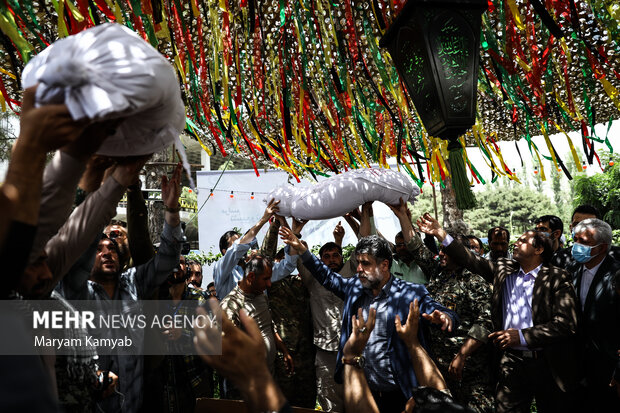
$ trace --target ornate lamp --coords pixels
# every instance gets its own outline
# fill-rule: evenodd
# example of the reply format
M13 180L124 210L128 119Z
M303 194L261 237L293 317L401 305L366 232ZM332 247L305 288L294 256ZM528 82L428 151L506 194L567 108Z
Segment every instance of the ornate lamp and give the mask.
M450 141L448 148L454 188L458 207L462 209L473 208L476 202L466 177L461 145L457 138L474 124L476 112L477 84L481 15L487 8L487 0L409 0L381 40L379 46L387 48L426 129L431 136L437 136Z

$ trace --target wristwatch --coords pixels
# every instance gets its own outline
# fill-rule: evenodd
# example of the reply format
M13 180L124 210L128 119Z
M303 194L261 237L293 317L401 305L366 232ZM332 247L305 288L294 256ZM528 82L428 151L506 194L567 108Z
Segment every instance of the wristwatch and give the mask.
M351 365L358 368L363 369L365 365L365 360L364 356L357 356L350 359L348 359L344 357L342 357L342 363L345 364Z

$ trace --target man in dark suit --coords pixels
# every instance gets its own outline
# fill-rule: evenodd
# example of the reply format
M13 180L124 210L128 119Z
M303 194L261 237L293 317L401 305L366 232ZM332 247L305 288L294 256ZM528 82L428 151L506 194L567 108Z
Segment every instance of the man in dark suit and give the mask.
M612 228L600 219L590 218L580 222L574 229L574 244L572 250L572 257L579 265L573 273L573 279L579 301L581 311L580 326L580 336L583 347L584 401L589 410L600 412L620 412L620 399L615 389L609 387L618 359L617 349L620 349L620 298L614 287L614 276L620 269L620 262L614 260L609 253L612 240Z
M577 325L577 305L576 296L569 273L559 268L545 266L553 254L550 239L539 232L529 231L523 234L516 243L512 259L500 258L495 262L487 260L474 254L459 242L452 239L435 219L426 214L417 221L421 231L435 236L442 244L443 251L455 262L493 282L491 313L494 331L488 336L502 352L499 367L496 403L498 412L529 412L531 403L535 396L539 412L568 412L576 410L573 395L577 380L577 368L575 348Z

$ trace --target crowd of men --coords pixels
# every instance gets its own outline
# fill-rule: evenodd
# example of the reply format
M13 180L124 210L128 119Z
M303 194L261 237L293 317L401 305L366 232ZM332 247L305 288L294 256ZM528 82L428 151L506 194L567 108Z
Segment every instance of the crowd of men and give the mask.
M341 249L345 228L339 223L315 256L303 239L304 222L279 216L279 200L271 200L259 221L245 233L225 232L218 243L223 256L213 266L213 282L203 288L202 265L181 255L183 236L179 214L181 166L177 165L171 177L162 177L161 194L166 216L156 252L150 241L146 209L138 178L147 156L113 160L94 155L102 142L114 132L117 122L80 123L72 121L65 105L33 106L34 90L26 90L22 107L21 128L1 192L0 252L7 275L2 287L3 299L20 301L26 309L31 300L54 300L70 312L72 299L91 301L100 308L115 301L125 313L139 300L155 300L164 313L188 315L222 309L222 337L203 327L187 329L173 327L142 333L141 342L151 341L156 333L169 350L192 346L209 354L215 341L222 340L221 355L197 355L163 352L164 356L102 355L93 347L75 347L70 355L5 356L0 359L0 380L6 395L0 401L0 411L193 412L199 397L244 399L251 411L289 411L294 406L331 411L422 411L529 412L534 401L539 412L620 412L620 267L617 248L612 245L612 230L595 208L584 204L575 209L569 227L573 245L564 246L564 223L554 215L541 216L511 247L509 230L499 227L488 229L488 253L481 239L471 234L446 230L429 213L414 219L405 201L390 206L402 230L388 241L374 224L372 203L367 203L343 217L359 240L346 262ZM32 345L18 318L0 314L6 328L25 346ZM127 194L127 222L114 221L117 203ZM87 334L86 329L73 329L63 333L75 338ZM270 225L260 246L255 236L266 225ZM47 153L54 152L54 158L46 164Z

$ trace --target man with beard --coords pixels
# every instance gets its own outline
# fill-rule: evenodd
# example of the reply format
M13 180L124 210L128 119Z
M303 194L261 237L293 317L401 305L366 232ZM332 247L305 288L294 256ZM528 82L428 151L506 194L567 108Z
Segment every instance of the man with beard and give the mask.
M487 260L476 255L460 242L452 238L430 214L426 213L417 223L422 232L435 236L442 244L444 252L456 263L492 282L491 316L494 332L488 336L501 353L498 369L498 383L496 389L497 412L529 412L534 397L539 412L575 411L575 391L577 382L576 343L577 319L577 300L570 275L562 269L547 265L552 255L551 240L538 231L527 231L516 242L512 259L500 258L496 261Z
M103 232L105 236L116 241L119 248L121 262L123 270L124 270L130 267L131 256L128 241L127 230L122 221L112 220L109 225L105 228Z
M199 262L193 260L188 262L187 267L187 275L186 282L190 287L201 290L202 280L203 280L202 267Z
M178 265L183 234L180 225L179 208L180 184L182 166L179 162L170 180L166 176L162 176L162 198L166 211L160 246L156 255L145 264L122 271L118 244L112 239L106 237L100 240L90 278L67 277L61 282L60 289L67 300L94 300L101 313L106 305L121 306L120 310L124 314L134 313L136 302L151 296L168 276ZM119 380L120 394L116 394L103 401L100 406L105 412L116 412L122 409L126 412L136 412L142 403L143 365L143 356L131 356L112 355L100 357L102 367L118 372ZM143 331L134 331L136 342L140 345L143 336ZM86 243L90 240L82 240Z
M457 326L457 315L431 299L424 285L408 283L391 275L390 270L393 255L388 241L376 235L362 238L355 247L354 256L357 262L357 277L345 278L333 271L310 252L288 228L281 228L280 233L285 243L300 253L304 264L322 285L344 300L341 336L336 371L336 381L342 382L343 363L356 365L364 370L374 397L381 412L403 412L406 402L412 395L412 390L417 384L407 347L397 334L393 319L397 315L405 320L409 313L409 304L417 298L425 320L450 331ZM377 313L376 325L369 337L369 342L363 353L351 359L342 358L342 349L352 331L351 317L361 309L367 319L370 308L375 308ZM420 341L424 347L428 346L427 333L420 331Z
M435 260L434 254L426 246L415 232L405 203L401 201L398 207L388 205L399 220L414 262L424 269L429 277L428 292L436 300L457 313L460 320L460 326L450 333L437 329L431 329L431 334L434 357L442 374L446 379L455 400L477 412L488 412L494 410L493 390L490 384L489 365L490 354L486 345L492 326L490 312L491 289L489 285L481 276L472 273L456 263L441 249L439 253L439 263ZM462 235L457 235L457 239L469 248L469 239Z
M510 232L506 229L502 227L493 227L488 232L488 242L490 250L487 254L483 257L492 261L496 261L500 258L505 258L512 259L512 254L508 250L510 239Z

